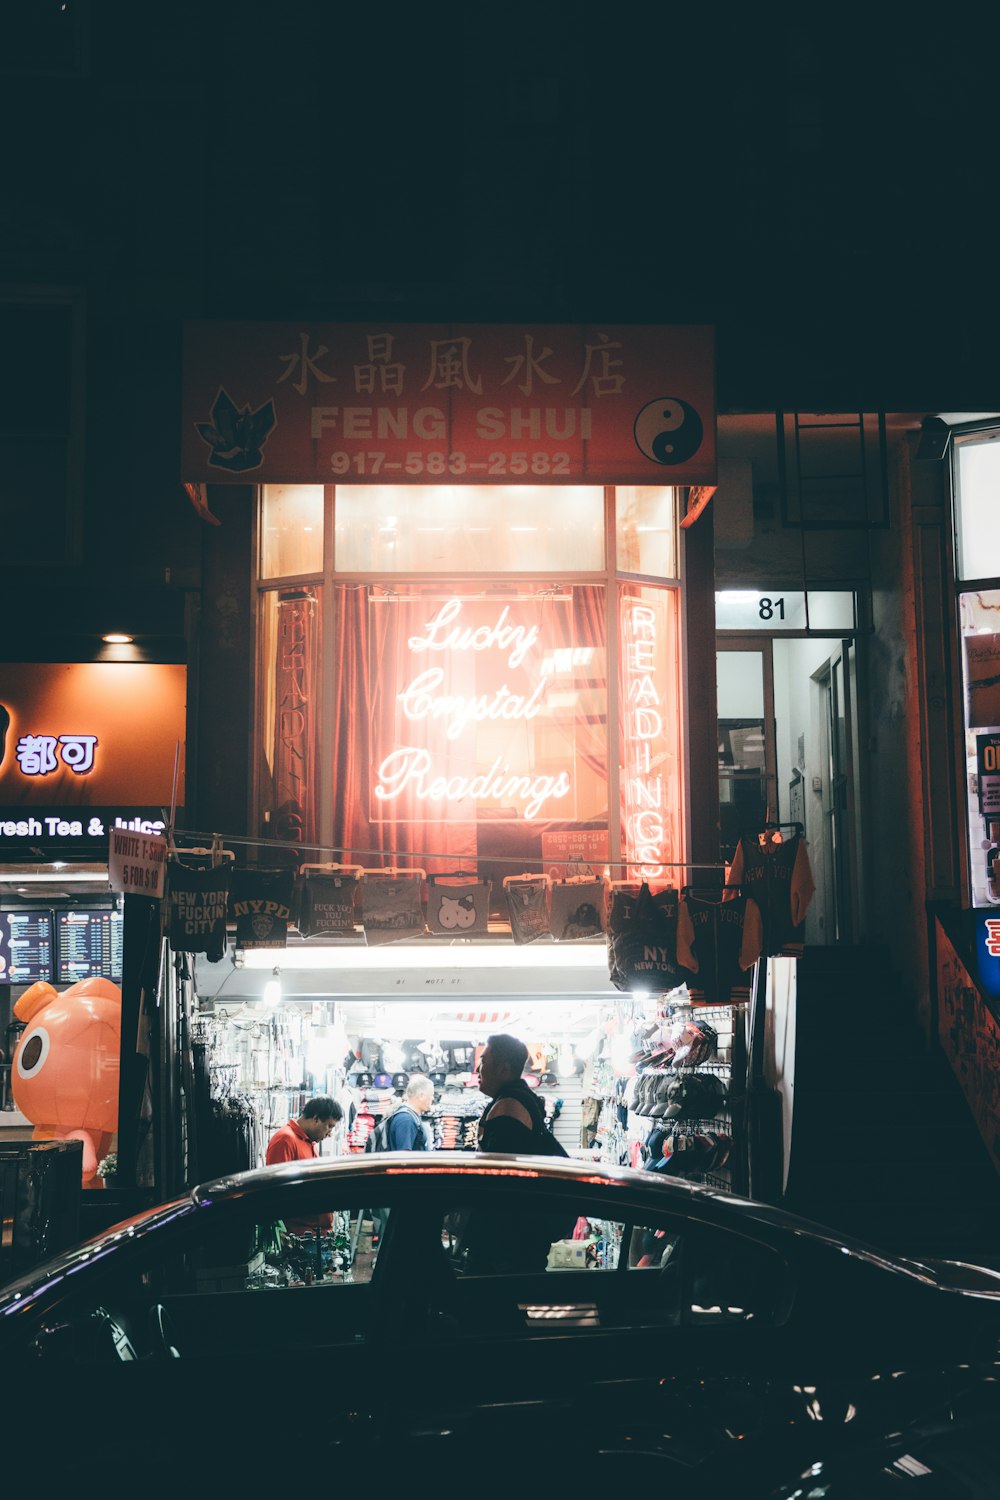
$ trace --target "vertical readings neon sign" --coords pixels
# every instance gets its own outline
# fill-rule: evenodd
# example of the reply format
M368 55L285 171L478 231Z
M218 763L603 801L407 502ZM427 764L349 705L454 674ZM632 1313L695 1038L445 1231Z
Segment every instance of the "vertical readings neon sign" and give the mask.
M666 790L663 772L665 760L663 701L655 679L663 674L662 649L662 610L625 597L622 608L623 651L622 655L625 782L624 797L626 857L632 871L637 863L643 880L660 879L669 838L666 823Z

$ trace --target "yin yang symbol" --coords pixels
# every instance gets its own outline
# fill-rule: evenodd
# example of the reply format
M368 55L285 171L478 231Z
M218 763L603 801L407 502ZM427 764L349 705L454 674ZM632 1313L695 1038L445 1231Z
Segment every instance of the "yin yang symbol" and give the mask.
M637 445L645 456L660 465L671 466L683 464L693 457L701 445L703 437L703 424L696 410L679 397L667 396L649 402L639 411L634 424L634 436Z

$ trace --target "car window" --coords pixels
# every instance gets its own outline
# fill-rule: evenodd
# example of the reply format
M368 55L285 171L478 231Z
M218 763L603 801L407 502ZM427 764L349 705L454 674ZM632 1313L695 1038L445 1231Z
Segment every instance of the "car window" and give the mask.
M334 1288L367 1283L371 1278L377 1256L378 1239L370 1210L330 1209L311 1222L292 1218L264 1217L224 1233L210 1234L177 1257L171 1278L175 1289L193 1293L256 1292L279 1288L323 1287Z
M484 1288L531 1279L540 1296L564 1296L554 1288L566 1287L566 1297L597 1295L602 1313L591 1324L606 1326L608 1308L633 1324L681 1323L695 1326L778 1321L784 1316L790 1292L790 1273L784 1260L769 1247L740 1234L692 1220L620 1210L612 1220L585 1200L559 1208L525 1198L518 1202L508 1199L495 1207L484 1200L451 1206L441 1218L441 1242L447 1260L459 1283Z
M560 1210L526 1205L514 1216L502 1208L462 1206L444 1213L441 1229L442 1243L454 1272L462 1276L502 1275L528 1272L575 1273L613 1272L618 1270L626 1224L593 1213L585 1214L572 1209Z
M685 1322L695 1325L712 1325L738 1323L777 1324L786 1316L792 1296L792 1278L789 1266L773 1249L737 1232L692 1221L680 1231L672 1254L679 1258Z
M272 1350L278 1355L358 1343L367 1336L374 1269L378 1255L378 1230L373 1211L336 1202L317 1204L312 1200L303 1214L300 1196L283 1201L278 1197L256 1214L241 1204L209 1205L172 1230L152 1233L120 1255L109 1255L99 1273L80 1279L58 1338L49 1341L46 1352L64 1361L83 1365L165 1358L230 1358Z

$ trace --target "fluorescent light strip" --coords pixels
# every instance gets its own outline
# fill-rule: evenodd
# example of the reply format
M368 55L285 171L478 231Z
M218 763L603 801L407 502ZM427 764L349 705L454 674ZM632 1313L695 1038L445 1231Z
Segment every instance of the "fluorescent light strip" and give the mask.
M24 874L6 873L0 874L0 884L17 886L32 884L59 886L68 882L85 882L95 884L108 884L107 870L84 872L63 869L49 874Z
M244 950L243 969L279 969L283 972L360 969L379 970L456 968L471 969L563 969L578 968L607 971L607 952L604 943L569 948L507 945L464 946L396 943L374 947L356 946Z

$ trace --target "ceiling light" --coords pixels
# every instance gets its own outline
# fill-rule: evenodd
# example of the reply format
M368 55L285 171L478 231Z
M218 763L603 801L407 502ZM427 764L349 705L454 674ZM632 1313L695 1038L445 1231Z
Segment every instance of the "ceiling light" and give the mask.
M282 970L312 971L358 969L376 970L461 968L466 969L542 969L583 968L607 971L607 951L604 941L591 944L554 945L550 948L539 948L534 944L519 947L512 944L454 945L393 943L371 948L357 944L338 946L243 950L245 969L271 969L278 954Z
M109 644L128 644L133 643L134 639L132 635L121 633L107 633L102 636L102 641Z

